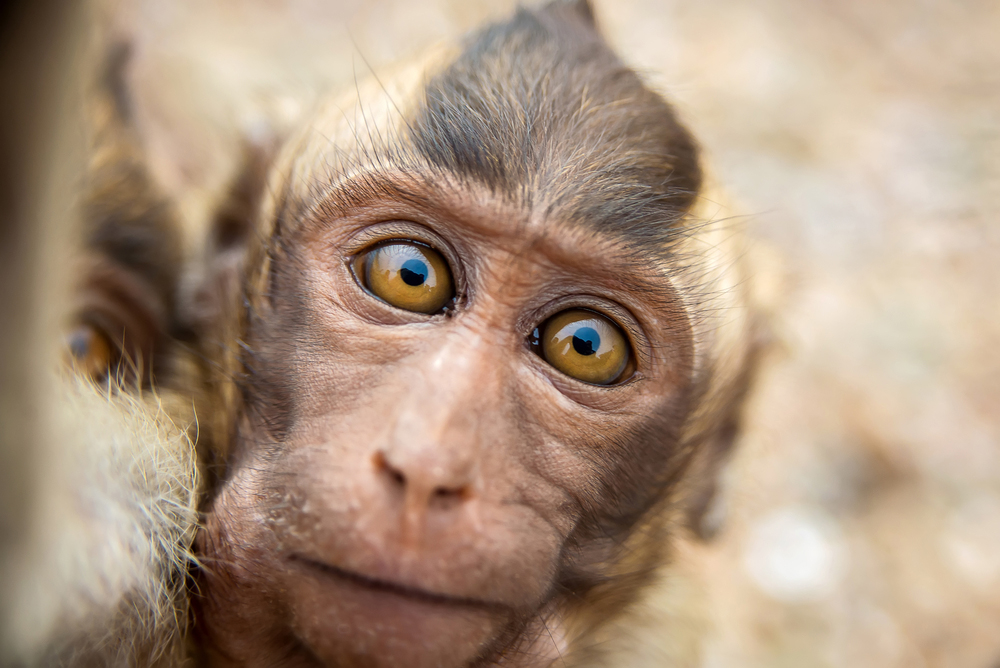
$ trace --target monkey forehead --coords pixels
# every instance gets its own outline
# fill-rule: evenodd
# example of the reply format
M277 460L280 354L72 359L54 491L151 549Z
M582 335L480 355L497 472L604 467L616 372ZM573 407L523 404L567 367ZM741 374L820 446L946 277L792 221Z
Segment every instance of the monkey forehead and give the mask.
M565 219L615 235L645 249L661 249L685 236L686 215L700 187L701 177L695 144L665 101L653 92L611 51L598 32L584 3L557 3L536 11L522 9L511 20L481 30L457 48L439 48L395 73L356 86L352 95L327 105L287 153L285 186L291 199L307 206L318 196L373 166L383 170L442 175L483 186L496 196L542 214L540 220Z
M600 36L585 3L554 3L536 12L521 9L511 20L475 34L455 60L426 83L421 101L405 128L416 153L435 168L479 182L507 198L522 201L527 208L562 211L564 216L633 238L668 240L677 227L701 185L695 145L664 100L644 86L637 74L622 63Z

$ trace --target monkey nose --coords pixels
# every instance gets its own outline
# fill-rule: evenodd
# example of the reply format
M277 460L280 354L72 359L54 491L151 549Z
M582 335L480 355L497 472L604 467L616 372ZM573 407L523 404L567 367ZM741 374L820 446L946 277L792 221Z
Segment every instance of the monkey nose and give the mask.
M373 456L373 464L377 475L382 478L391 489L405 497L407 505L424 507L437 506L448 506L468 500L472 495L472 487L467 473L463 469L467 467L450 467L429 462L407 461L400 457L395 457L383 450L378 450Z

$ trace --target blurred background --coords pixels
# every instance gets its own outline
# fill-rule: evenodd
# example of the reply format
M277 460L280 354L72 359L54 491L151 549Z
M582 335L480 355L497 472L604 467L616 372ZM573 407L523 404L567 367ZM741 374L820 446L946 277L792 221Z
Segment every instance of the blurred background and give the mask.
M676 106L705 149L706 166L738 203L763 268L758 277L774 300L774 344L749 407L747 425L711 517L719 529L712 541L685 540L651 607L664 610L642 633L674 638L670 623L686 629L684 635L637 651L636 665L665 665L671 660L704 668L921 667L996 668L1000 665L1000 4L994 0L594 0L597 17L612 45ZM107 33L134 42L132 77L137 109L158 176L196 223L231 172L240 136L295 121L325 91L340 88L513 10L514 2L465 0L133 0L98 5Z

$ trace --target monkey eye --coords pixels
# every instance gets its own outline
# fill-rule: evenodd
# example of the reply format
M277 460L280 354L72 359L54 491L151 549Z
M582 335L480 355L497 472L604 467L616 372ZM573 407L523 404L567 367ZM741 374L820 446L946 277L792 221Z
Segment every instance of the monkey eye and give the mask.
M543 323L533 338L532 345L547 362L566 375L591 384L609 385L626 380L634 373L635 367L631 346L622 330L608 318L595 312L583 309L569 309L556 314Z
M437 313L447 306L455 297L451 272L444 258L436 250L417 242L396 240L379 244L360 253L352 262L354 273L364 288L372 295L393 306L404 310L428 314Z
M116 351L115 347L106 335L95 327L88 324L83 324L78 326L67 336L66 343L71 360L74 366L85 374L97 379L104 377L108 372L113 362L113 358Z

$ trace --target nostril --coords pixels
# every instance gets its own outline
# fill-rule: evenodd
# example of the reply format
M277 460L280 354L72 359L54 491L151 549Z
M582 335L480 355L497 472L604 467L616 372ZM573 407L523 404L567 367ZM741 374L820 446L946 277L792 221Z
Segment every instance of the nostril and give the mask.
M461 501L468 499L471 493L468 486L464 486L453 488L452 488L442 486L435 488L433 494L435 498L446 501L451 500Z
M416 495L421 498L421 502L449 506L469 500L473 495L472 486L456 480L456 484L448 484L446 470L435 467L428 469L417 465L412 471L404 473L405 469L392 461L389 454L382 450L378 450L372 456L372 462L376 475L397 494Z
M382 451L377 451L373 457L373 462L376 470L384 473L394 481L397 485L402 487L406 485L406 478L404 474L390 464Z

